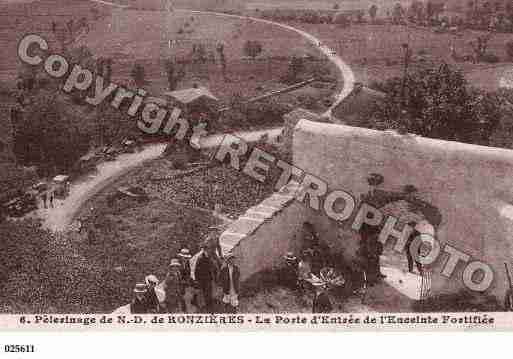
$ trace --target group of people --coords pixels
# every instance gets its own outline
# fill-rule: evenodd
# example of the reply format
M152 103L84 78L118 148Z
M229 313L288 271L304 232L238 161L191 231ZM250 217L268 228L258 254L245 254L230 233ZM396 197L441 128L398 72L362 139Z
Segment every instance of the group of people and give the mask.
M223 256L217 235L212 232L202 244L200 249L193 257L187 248L182 248L175 258L171 259L165 279L161 284L155 275L147 275L144 283L136 283L134 290L134 297L130 305L130 312L139 314L150 313L174 313L203 312L208 313L221 312L236 313L239 303L240 271L235 262L235 257L233 253L229 253ZM222 298L215 298L216 288L222 288ZM222 302L222 308L217 304Z
M290 288L296 290L303 294L313 289L314 297L312 311L314 313L324 313L331 312L333 308L329 294L330 289L344 285L345 281L342 275L336 273L336 260L331 254L330 249L326 244L321 241L311 222L305 222L303 225L303 244L299 258L295 256L293 252L286 253L283 258L285 263L283 270L280 276L281 282Z
M145 282L136 284L134 291L134 297L130 305L130 313L176 313L199 312L211 313L218 312L236 313L239 305L240 279L240 271L235 262L235 257L232 252L223 256L217 233L212 232L207 237L196 254L192 256L188 248L183 248L170 262L165 279L160 283L155 275L146 275ZM280 274L280 282L286 286L301 293L314 292L313 313L322 313L331 312L333 308L329 294L331 289L344 286L346 280L337 270L340 264L327 245L321 241L312 223L306 222L303 225L303 239L299 257L288 251L284 256L284 265ZM380 257L384 249L379 239L379 229L364 224L360 232L360 245L357 251L356 272L363 275L364 287L371 286L386 277L380 270ZM414 229L406 244L409 271L413 272L414 262L422 275L422 266L411 253L410 248L420 234L414 222L409 222ZM217 287L222 289L222 298L216 298Z
M321 241L313 225L307 221L303 225L303 246L298 257L293 252L289 252L284 255L284 267L280 277L282 283L292 289L297 290L301 293L313 290L314 294L313 313L332 311L332 307L328 293L333 287L344 285L345 279L336 273L335 268L340 267L340 263L330 251L329 247ZM381 272L380 257L383 253L383 246L379 239L380 228L364 224L361 229L359 247L356 253L356 258L351 269L352 275L356 275L358 279L353 278L352 282L360 287L354 291L365 296L365 290L368 286L372 286L387 277ZM414 264L421 276L423 272L423 268L416 255L421 256L421 246L414 241L421 235L418 228L418 223L412 221L408 223L413 229L406 243L405 248L409 272L414 273Z
M44 209L50 208L54 208L54 204L55 194L53 190L48 190L50 191L45 191L41 193L40 198L42 204Z

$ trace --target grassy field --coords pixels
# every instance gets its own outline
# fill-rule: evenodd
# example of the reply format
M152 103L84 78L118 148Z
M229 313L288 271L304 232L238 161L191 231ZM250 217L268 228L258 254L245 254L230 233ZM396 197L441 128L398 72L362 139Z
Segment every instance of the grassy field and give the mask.
M513 34L496 33L489 42L488 52L495 54L502 60L497 64L461 62L454 62L451 56L451 45L460 56L473 54L470 42L484 33L468 30L462 31L455 35L447 33L435 33L430 29L391 25L373 25L369 24L355 25L348 28L341 28L331 24L314 25L301 23L293 25L304 29L318 37L335 50L353 69L358 80L365 83L384 80L401 74L404 51L400 45L408 43L413 52L411 67L422 65L421 56L427 61L437 63L444 61L463 71L467 76L472 85L488 90L497 90L500 80L511 65L511 61L507 57L504 46L506 42L513 39Z
M3 81L13 82L17 77L21 62L18 60L17 51L17 46L20 40L28 33L35 33L47 39L51 48L55 50L60 50L60 44L56 37L65 32L65 23L72 19L77 22L83 17L87 18L92 27L94 23L92 9L94 8L98 9L98 14L105 16L111 9L106 6L96 5L89 1L71 0L43 0L29 2L22 1L4 2L0 2L0 45L4 53L0 58L0 80ZM52 33L51 28L52 21L58 22L58 30L57 35Z
M304 9L327 10L335 10L333 6L338 5L338 10L350 11L353 10L366 10L374 4L378 6L378 15L383 15L397 3L399 3L403 6L408 6L413 1L409 0L401 0L397 1L391 0L348 0L342 1L316 0L312 1L296 0L282 0L269 2L256 0L254 1L250 1L245 5L248 10L260 9L258 10L279 9Z
M96 55L107 56L113 58L113 80L122 83L131 83L130 72L136 62L143 64L148 84L147 89L157 96L168 89L164 69L164 61L168 59L184 59L189 55L194 44L204 44L208 54L216 59L216 63L192 64L186 67L186 76L179 85L180 88L190 87L194 83L209 87L213 93L222 100L227 100L235 93L240 93L244 96L258 95L263 90L270 90L282 86L278 79L286 72L289 56L296 55L300 56L305 55L319 56L318 50L299 35L279 28L252 21L219 17L206 14L195 14L176 12L171 14L155 11L125 10L115 10L111 17L107 18L86 36L80 38L75 46L86 45ZM260 41L264 50L255 60L246 57L243 50L244 44L248 39ZM229 83L223 80L221 69L215 49L218 43L224 43Z

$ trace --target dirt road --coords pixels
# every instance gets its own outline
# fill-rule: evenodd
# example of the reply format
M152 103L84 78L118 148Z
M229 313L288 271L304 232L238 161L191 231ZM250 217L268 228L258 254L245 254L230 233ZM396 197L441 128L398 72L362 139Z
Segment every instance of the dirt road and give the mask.
M95 194L124 174L145 162L159 157L165 148L165 144L157 144L146 147L142 152L132 154L122 154L115 161L99 164L97 174L72 185L70 189L70 195L62 201L57 202L55 208L40 210L40 215L43 219L43 227L56 231L65 231L72 222L74 217L84 203ZM291 26L267 20L256 18L249 18L253 20L282 28L298 33L313 44L318 46L320 52L327 56L330 61L337 67L343 80L343 86L336 96L336 100L324 114L326 116L331 116L332 109L336 107L352 90L354 85L354 74L348 65L335 53L314 36L304 31ZM267 130L235 133L246 141L255 141L267 132L270 139L276 138L281 132L281 127ZM202 148L209 148L218 146L224 136L220 134L211 136L202 139L201 144ZM174 10L184 12L210 14L214 16L232 17L249 19L243 16L211 12L187 10ZM121 8L126 6L100 0L90 0L94 2Z
M116 160L102 163L97 166L97 173L89 176L83 180L71 185L69 195L63 200L56 200L54 208L40 209L38 211L39 216L43 219L43 226L53 231L59 232L68 229L76 214L88 199L132 169L143 164L144 162L158 158L163 152L166 146L165 144L153 144L146 147L143 151L136 153L119 155ZM232 133L248 142L252 142L258 140L262 135L267 134L270 140L275 139L281 132L281 128L271 128L273 129L263 130ZM214 148L218 146L224 138L225 134L218 134L202 138L200 143L202 148Z

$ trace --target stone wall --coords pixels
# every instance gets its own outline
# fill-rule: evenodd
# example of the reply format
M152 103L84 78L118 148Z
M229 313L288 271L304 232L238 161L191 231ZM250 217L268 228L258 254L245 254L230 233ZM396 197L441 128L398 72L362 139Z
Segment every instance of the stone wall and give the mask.
M294 194L298 187L297 184L289 184L256 206L249 209L226 229L220 237L220 242L223 253L231 252L235 254L237 262L241 271L241 280L244 281L263 270L275 268L282 262L283 255L288 251L298 251L300 243L300 232L302 224L309 216L305 206L295 201Z
M411 135L400 135L393 133L339 125L323 124L303 120L295 127L293 139L293 157L294 165L326 181L331 190L338 189L351 193L356 200L376 189L370 186L367 180L371 173L381 174L385 181L377 188L385 192L400 193L406 185L414 186L418 191L416 195L422 201L437 209L441 215L439 224L435 226L437 238L443 246L449 244L473 257L491 265L495 273L495 280L489 291L502 299L507 284L503 262L512 263L513 205L513 151L446 141L434 140ZM440 256L433 269L433 292L454 291L462 287L461 274L464 267L460 262L450 280L441 276L440 271L449 256L445 254ZM327 238L336 239L341 232L344 237L343 244L349 253L353 252L355 235L346 223L339 225L320 216L315 222L325 233L332 233Z
M474 260L481 260L491 265L496 277L488 291L502 300L507 284L503 262L512 263L513 205L513 151L424 138L339 125L301 120L293 130L293 164L307 172L326 181L330 190L340 189L350 193L359 205L362 197L370 193L401 194L405 187L416 188L415 200L435 210L430 219L435 228L435 234L443 249L446 243L466 253ZM301 226L306 221L312 222L323 239L335 252L342 252L348 262L355 258L359 237L351 228L353 216L346 221L339 223L295 200L294 193L299 188L298 184L290 184L279 192L249 210L221 235L221 244L224 251L233 251L239 259L243 281L259 272L279 265L285 252L298 251L301 245ZM440 275L449 255L443 253L432 267L432 293L453 292L462 288L462 272L465 266L461 261L450 279ZM394 211L404 212L410 202L402 200L391 204L385 214L395 214ZM368 179L373 172L384 177L383 183L376 187L369 184ZM392 247L395 241L389 240L386 247ZM396 226L399 230L404 223L400 222ZM397 213L402 218L404 213Z

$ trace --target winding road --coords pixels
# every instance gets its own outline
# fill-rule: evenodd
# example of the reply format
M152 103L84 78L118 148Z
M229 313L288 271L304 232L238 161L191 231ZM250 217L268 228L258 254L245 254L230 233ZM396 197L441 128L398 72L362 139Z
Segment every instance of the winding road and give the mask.
M67 230L78 212L87 200L129 171L147 161L158 158L165 148L165 144L155 144L147 146L143 151L137 153L120 155L115 161L99 164L97 174L90 176L82 181L72 184L70 188L70 195L61 201L57 201L55 208L38 210L40 216L43 220L44 227L57 232ZM336 67L343 82L343 86L337 94L334 102L331 106L323 115L331 118L333 109L352 91L355 80L352 70L332 49L322 44L321 40L303 30L298 29L292 26L268 20L244 16L204 11L186 10L175 10L175 12L184 12L206 14L216 16L246 19L264 23L298 33L319 49ZM234 134L247 141L254 141L259 139L263 134L267 134L270 139L276 138L281 132L281 128L275 128L267 130L235 133ZM219 134L202 138L201 144L202 148L218 147L225 135ZM128 6L100 0L90 0L94 2L120 8L125 8Z

